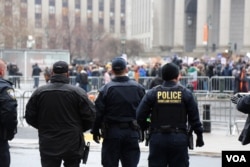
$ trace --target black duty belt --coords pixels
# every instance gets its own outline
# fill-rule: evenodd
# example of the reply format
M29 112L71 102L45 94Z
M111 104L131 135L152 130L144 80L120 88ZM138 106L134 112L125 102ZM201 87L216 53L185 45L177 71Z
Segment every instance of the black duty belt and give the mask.
M187 130L186 129L178 128L160 128L158 129L153 129L152 128L151 133L182 133L187 134Z
M131 122L121 122L119 123L106 123L105 126L107 128L119 128L124 129L132 127L131 126Z

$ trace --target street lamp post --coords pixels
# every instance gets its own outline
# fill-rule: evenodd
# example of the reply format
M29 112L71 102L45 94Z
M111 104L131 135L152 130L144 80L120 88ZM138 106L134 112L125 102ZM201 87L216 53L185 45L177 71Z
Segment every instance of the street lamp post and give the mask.
M232 43L230 41L228 44L228 54L229 60L231 57L233 52L232 49Z
M121 38L121 49L123 55L126 51L126 38Z

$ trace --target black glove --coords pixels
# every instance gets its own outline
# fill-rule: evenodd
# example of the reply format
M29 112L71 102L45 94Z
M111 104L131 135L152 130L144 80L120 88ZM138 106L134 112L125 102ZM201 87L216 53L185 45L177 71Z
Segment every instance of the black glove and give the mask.
M198 134L197 133L196 146L197 147L202 147L204 144L203 137L202 133Z
M96 132L91 132L93 135L93 140L97 143L99 144L100 142L101 136L99 131L94 131Z
M231 97L231 99L232 103L237 104L242 96L243 95L237 94Z
M145 133L144 135L145 131L139 130L139 142L143 142L145 138Z

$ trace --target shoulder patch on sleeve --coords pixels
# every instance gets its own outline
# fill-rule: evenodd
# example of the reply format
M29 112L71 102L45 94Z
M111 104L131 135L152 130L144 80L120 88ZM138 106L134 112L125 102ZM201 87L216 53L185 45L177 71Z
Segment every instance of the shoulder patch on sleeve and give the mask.
M8 88L7 93L12 99L16 99L14 90L13 89L9 89Z

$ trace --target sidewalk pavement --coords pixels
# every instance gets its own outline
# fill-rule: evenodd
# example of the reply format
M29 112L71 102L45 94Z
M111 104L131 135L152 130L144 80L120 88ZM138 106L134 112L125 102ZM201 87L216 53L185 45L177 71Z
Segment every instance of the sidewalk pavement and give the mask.
M250 150L250 145L247 145L243 146L239 140L238 142L238 138L239 134L233 135L226 134L225 131L213 131L210 133L204 133L203 137L204 139L205 145L202 147L195 147L194 150L189 150L190 155L210 156L213 157L221 157L222 150L223 151L235 151ZM33 149L37 149L39 148L38 143L37 134L36 130L33 129L32 132L34 137L28 137L24 136L20 137L17 135L13 140L9 142L11 147L22 148ZM92 139L92 135L89 133L85 133L85 139L86 141L90 141L90 150L95 151L100 151L101 149L101 144L99 144L95 143ZM144 142L140 143L141 151L147 152L148 151L148 147L146 147ZM194 146L195 144L196 136L194 133ZM32 128L33 127L26 127L28 128ZM34 134L35 131L35 136Z

